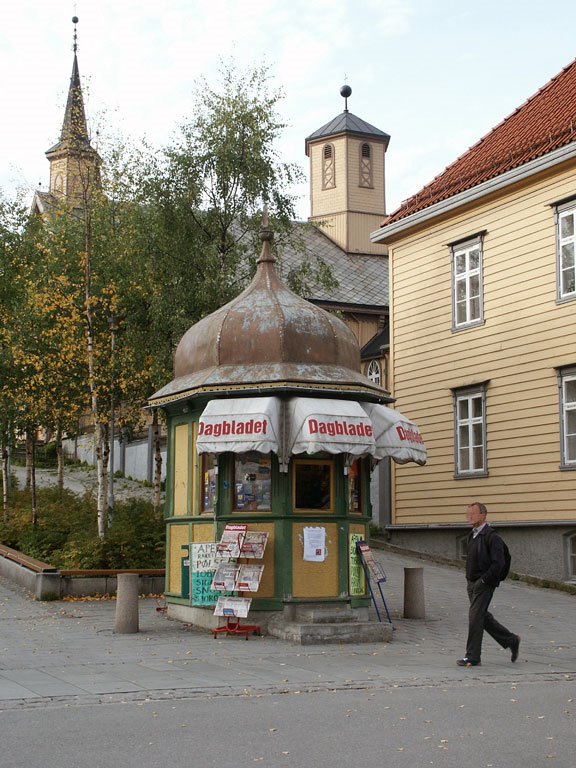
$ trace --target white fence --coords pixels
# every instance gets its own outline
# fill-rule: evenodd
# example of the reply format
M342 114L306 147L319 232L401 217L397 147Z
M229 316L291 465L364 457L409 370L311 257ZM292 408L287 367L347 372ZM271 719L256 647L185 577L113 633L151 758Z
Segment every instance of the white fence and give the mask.
M154 459L153 444L151 439L142 439L127 443L115 439L114 450L114 471L121 471L125 477L130 477L136 480L152 482L154 473ZM81 435L77 439L63 441L64 456L94 466L96 462L94 439L92 435ZM166 448L162 447L161 451L162 457L162 479L165 480L166 462Z

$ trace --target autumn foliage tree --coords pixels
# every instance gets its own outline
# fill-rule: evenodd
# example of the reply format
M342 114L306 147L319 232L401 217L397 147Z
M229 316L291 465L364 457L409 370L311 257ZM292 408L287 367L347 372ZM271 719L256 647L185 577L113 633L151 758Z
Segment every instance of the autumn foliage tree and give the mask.
M199 83L192 118L181 125L172 144L159 151L116 143L96 161L86 162L87 136L81 133L76 153L75 199L56 198L47 216L18 229L7 225L2 270L12 269L19 258L14 290L1 297L0 309L10 330L0 337L0 371L12 367L13 374L0 389L0 398L21 415L20 425L49 427L59 444L63 435L75 433L80 415L89 412L94 441L98 479L97 510L99 537L106 536L110 401L121 404L117 414L118 428L127 431L137 428L147 397L171 378L173 353L182 334L193 324L238 294L253 274L263 205L267 205L280 242L291 233L296 201L289 191L302 174L296 166L280 162L274 147L284 127L277 110L282 93L270 87L268 70L260 66L242 73L231 64L223 64L219 84ZM296 282L305 291L315 282L330 284L330 271L324 264L316 271L307 263ZM161 467L158 413L153 415L156 438L155 503L159 508ZM113 350L109 322L112 315L120 321ZM74 149L74 133L65 140Z

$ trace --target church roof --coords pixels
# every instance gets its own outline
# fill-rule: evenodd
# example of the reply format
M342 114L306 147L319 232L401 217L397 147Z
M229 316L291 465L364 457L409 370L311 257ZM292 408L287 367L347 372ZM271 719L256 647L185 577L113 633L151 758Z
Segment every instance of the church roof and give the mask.
M576 59L537 92L428 184L407 200L382 223L384 227L532 161L576 140Z
M319 139L344 134L350 134L362 137L369 137L382 141L387 149L390 138L389 135L346 110L308 136L305 141L306 154L309 155L309 144Z
M299 222L294 222L294 236L278 245L280 263L276 266L279 273L285 280L289 273L306 262L314 263L318 256L331 268L332 274L338 285L334 288L327 289L320 286L314 287L306 298L310 301L342 306L369 306L380 309L388 306L388 259L387 255L351 254L345 252L316 226Z

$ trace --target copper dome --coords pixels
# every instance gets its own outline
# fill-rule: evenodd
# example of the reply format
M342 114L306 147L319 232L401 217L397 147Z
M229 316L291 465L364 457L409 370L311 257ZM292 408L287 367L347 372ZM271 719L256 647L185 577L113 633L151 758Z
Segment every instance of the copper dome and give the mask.
M269 246L274 234L265 227L261 235L263 245L255 276L250 284L238 297L194 325L184 334L176 350L174 364L175 379L152 397L150 403L158 405L204 392L225 391L276 391L289 389L324 390L365 396L361 399L389 399L381 388L371 382L361 373L359 345L353 333L343 321L295 294L283 284L276 273L275 259Z

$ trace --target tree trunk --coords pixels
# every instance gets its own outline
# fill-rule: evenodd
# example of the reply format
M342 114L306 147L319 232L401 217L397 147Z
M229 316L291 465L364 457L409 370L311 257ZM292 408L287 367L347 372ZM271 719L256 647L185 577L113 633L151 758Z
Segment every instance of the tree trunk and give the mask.
M103 454L103 434L96 382L91 284L91 268L92 250L91 227L91 216L88 188L85 184L83 191L84 197L84 208L85 260L84 268L85 272L85 308L88 374L92 421L93 419L96 456L97 484L97 518L98 534L101 541L105 538L107 526L107 510L105 468Z
M62 492L64 488L64 462L62 442L62 430L60 425L58 425L56 435L57 470L57 487Z
M29 491L31 489L32 473L33 457L34 435L29 428L26 431L25 445L26 459L26 471L25 490Z
M110 470L109 466L110 460L110 434L109 427L107 424L102 426L102 438L103 442L102 447L103 457L103 490L107 511L107 517L106 524L108 525L112 522L109 518L110 512L109 498Z
M160 428L157 409L153 409L153 435L154 457L154 477L153 500L153 506L157 515L160 516L161 508L161 483L162 459L160 441Z
M9 461L9 455L6 441L3 441L1 446L2 468L1 473L2 477L3 499L3 519L5 523L8 518L8 509L9 487L10 478L8 469Z
M31 499L32 521L33 528L36 528L38 523L37 502L36 493L35 470L35 442L33 439L32 444L31 457L30 480Z

